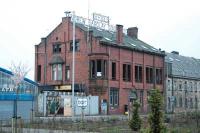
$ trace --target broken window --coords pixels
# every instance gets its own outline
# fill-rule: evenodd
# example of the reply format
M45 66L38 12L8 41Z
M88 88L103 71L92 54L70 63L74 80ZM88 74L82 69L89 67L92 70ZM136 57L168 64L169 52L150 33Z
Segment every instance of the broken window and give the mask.
M141 83L142 81L142 66L140 65L136 65L135 68L135 81Z
M104 77L104 79L107 75L107 61L106 60L102 60L98 59L99 60L91 60L90 63L90 78L97 78L102 77L100 78Z
M76 40L75 43L75 51L80 51L80 44L78 40ZM70 44L70 51L73 51L73 41L71 41Z
M149 83L153 83L153 68L151 67L146 67L146 82Z
M127 64L123 64L123 80L126 81L131 81L131 65Z

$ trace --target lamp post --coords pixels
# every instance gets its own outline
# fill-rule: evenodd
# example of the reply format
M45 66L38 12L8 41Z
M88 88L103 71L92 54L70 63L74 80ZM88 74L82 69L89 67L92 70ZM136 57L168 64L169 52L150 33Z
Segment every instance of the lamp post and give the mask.
M75 111L75 107L74 100L75 102L74 97L74 90L75 76L75 11L70 12L72 11L66 11L65 13L68 18L72 12L73 29L73 45L72 60L72 117L74 120Z
M75 71L75 67L74 69L75 65L75 11L72 12L73 18L73 55L72 59L73 57L72 62L72 109L73 110L72 113L73 111L72 116L74 119L75 112L74 97L74 85L75 75L74 77Z

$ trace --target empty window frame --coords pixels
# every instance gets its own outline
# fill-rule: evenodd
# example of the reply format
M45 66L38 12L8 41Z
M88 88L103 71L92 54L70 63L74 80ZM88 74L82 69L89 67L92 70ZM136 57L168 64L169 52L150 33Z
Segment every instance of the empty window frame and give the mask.
M123 80L126 81L131 81L131 65L129 64L123 64Z
M99 60L90 60L90 78L106 78L107 76L107 61L106 60L102 60L98 59Z
M116 62L112 62L112 80L116 80Z
M162 84L162 69L160 68L156 68L156 83L158 84Z
M140 65L136 65L135 68L135 81L141 83L142 81L142 66Z
M153 83L153 68L151 67L146 67L146 82L149 83Z
M37 81L41 81L41 65L38 65L37 68Z
M75 51L80 51L80 44L78 40L76 40L75 43ZM73 41L71 41L70 44L70 51L73 51Z
M53 47L53 53L61 53L61 44L54 44Z

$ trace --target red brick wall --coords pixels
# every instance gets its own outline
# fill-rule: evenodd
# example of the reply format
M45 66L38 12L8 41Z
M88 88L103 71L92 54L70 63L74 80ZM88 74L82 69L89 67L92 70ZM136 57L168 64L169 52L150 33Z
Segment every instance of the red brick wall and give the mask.
M158 56L125 49L121 49L116 47L112 47L105 45L99 44L98 39L92 37L92 53L104 53L110 56L97 56L91 57L87 55L91 52L86 42L87 41L86 37L87 33L77 27L76 28L76 39L80 40L80 51L76 52L75 75L75 83L85 83L88 87L89 83L89 59L96 58L94 59L103 58L110 61L108 71L109 75L108 80L108 87L113 87L119 88L119 107L116 109L109 108L110 113L124 113L124 105L128 103L128 98L130 89L136 88L140 90L144 90L144 111L147 111L147 90L148 90L154 87L153 84L147 84L145 74L145 66L151 66L155 65L155 67L159 67L163 68L164 64L163 63L164 57L160 57ZM68 65L70 66L70 72L72 72L72 52L70 52L70 42L72 39L72 23L69 23L69 18L63 18L62 23L54 30L47 37L46 45L47 59L45 56L45 43L42 41L40 45L36 46L36 53L37 53L35 62L36 64L35 79L37 76L37 65L42 65L41 72L41 84L53 84L57 82L51 80L51 66L49 63L53 55L52 45L56 42L59 42L63 45L61 46L62 50L60 54L59 54L65 62L63 65L63 82L60 84L70 84L72 80L68 81L65 81L65 66ZM122 67L124 63L130 64L132 68L131 82L123 82L123 74ZM135 83L135 65L139 64L143 66L143 83ZM116 80L111 80L111 63L112 61L116 62ZM106 99L109 103L109 89L107 88L106 93L101 95L100 99ZM45 57L47 60L46 77L46 81L44 81L44 65ZM156 85L157 88L163 89L163 85ZM124 44L119 44L122 45ZM70 76L71 78L71 73Z

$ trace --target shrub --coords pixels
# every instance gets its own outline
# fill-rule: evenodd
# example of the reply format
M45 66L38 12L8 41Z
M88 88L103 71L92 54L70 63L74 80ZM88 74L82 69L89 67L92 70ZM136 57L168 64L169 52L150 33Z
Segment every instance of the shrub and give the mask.
M130 121L129 122L129 126L133 131L137 131L140 130L142 121L141 120L140 115L139 117L138 109L140 106L141 105L137 102L139 101L135 101L133 104L132 111L132 117Z
M148 100L151 110L150 114L149 115L149 119L148 119L150 126L150 132L153 133L159 133L164 132L162 131L166 128L164 128L163 119L163 111L162 113L163 100L162 96L159 90L157 89L152 89L150 92L150 96Z

